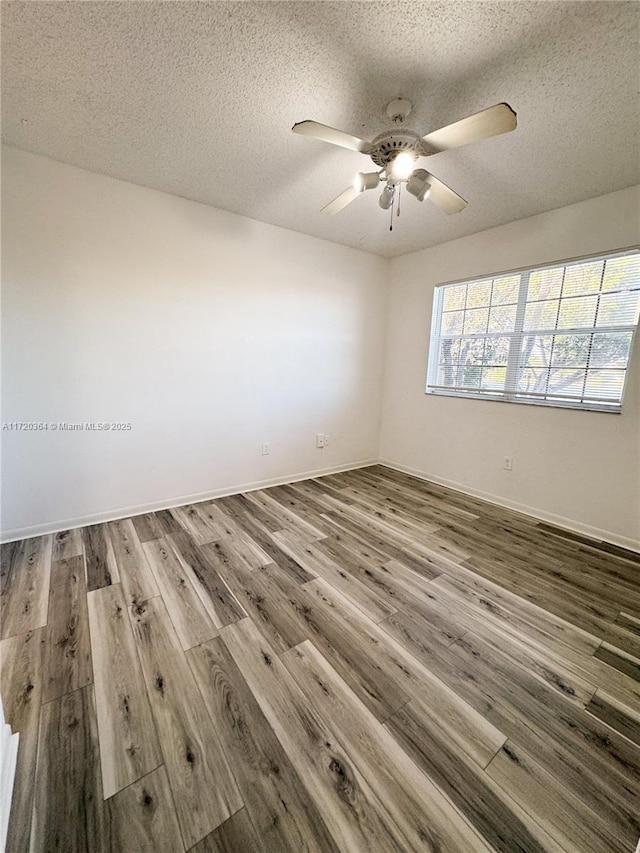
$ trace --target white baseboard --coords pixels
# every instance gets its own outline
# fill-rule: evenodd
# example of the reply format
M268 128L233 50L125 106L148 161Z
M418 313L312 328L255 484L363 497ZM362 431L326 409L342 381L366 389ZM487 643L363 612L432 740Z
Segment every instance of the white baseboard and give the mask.
M432 482L462 493L523 514L566 530L586 536L595 540L613 544L635 552L640 552L640 540L625 537L609 531L581 523L576 521L541 509L517 502L453 481L447 480L389 460L379 459L378 464L397 470L423 480Z
M371 458L336 466L332 466L280 477L251 482L201 493L186 495L140 505L108 510L83 516L3 531L0 537L2 543L125 518L146 513L205 501L217 498L294 482L330 474L379 464L489 502L596 540L610 543L640 553L640 540L632 539L527 505L480 490L474 489L458 482L447 480L389 460Z
M181 496L145 504L107 510L102 512L25 527L5 530L0 535L0 542L4 543L86 526L94 524L117 520L156 511L205 501L227 496L300 481L307 479L369 466L377 463L377 459L371 458L350 463L322 468L294 474L241 484L237 486L218 489L206 492Z

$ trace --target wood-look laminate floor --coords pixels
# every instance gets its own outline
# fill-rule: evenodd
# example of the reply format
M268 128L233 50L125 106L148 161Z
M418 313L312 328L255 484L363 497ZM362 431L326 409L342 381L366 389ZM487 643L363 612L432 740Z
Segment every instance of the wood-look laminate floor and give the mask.
M5 715L21 738L7 851L142 852L403 851L632 853L640 835L640 558L633 553L564 533L534 520L383 467L372 467L5 545L2 554L1 684Z

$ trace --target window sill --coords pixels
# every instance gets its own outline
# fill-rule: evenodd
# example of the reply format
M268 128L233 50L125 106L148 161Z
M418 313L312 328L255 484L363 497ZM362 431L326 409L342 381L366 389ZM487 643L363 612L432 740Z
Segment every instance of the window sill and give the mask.
M586 404L570 401L525 399L517 396L506 396L489 392L468 392L425 389L425 396L451 397L496 402L500 403L517 404L547 408L553 408L570 409L580 411L613 414L621 414L621 406L616 404Z

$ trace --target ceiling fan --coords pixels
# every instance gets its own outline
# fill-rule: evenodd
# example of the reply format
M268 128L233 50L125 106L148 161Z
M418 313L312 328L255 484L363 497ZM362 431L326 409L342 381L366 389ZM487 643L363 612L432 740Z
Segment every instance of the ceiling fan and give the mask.
M447 214L458 213L468 205L466 201L431 173L421 168L414 168L419 157L426 157L445 150L515 130L517 125L516 114L507 103L500 103L424 136L402 126L413 106L407 99L397 98L387 105L386 112L395 127L378 135L370 142L309 119L293 125L293 132L368 155L379 170L371 172L357 172L353 185L345 190L322 209L323 214L333 215L342 210L363 192L377 187L381 182L386 183L379 200L380 207L393 213L393 207L397 197L398 201L403 186L421 202L427 197Z

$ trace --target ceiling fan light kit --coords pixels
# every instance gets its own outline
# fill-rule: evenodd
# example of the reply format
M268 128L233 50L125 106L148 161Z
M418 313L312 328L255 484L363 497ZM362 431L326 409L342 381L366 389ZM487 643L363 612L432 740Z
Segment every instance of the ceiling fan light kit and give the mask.
M436 153L515 130L517 125L517 115L507 103L500 103L438 130L422 136L402 125L413 107L407 99L397 97L387 105L386 114L396 127L378 135L370 142L314 121L309 120L294 124L293 132L368 155L380 171L356 174L353 185L324 207L321 212L334 216L366 190L376 188L381 181L387 183L379 199L379 206L386 210L392 207L396 193L405 183L407 191L421 202L427 197L447 214L458 213L468 205L465 200L427 170L414 168L418 158L430 156Z
M412 174L407 182L407 191L416 197L421 202L429 196L430 187L429 180L429 173L423 169L417 169Z
M366 190L376 188L380 182L380 172L374 172L366 173L358 172L354 179L354 187L358 192L362 192Z
M379 199L379 206L384 210L388 210L391 206L393 202L395 190L394 186L387 185L384 189Z

